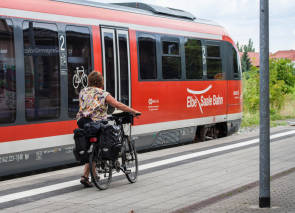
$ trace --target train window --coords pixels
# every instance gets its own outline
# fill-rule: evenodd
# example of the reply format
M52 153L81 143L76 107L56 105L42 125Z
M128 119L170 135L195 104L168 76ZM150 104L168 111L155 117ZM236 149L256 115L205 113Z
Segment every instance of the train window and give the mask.
M119 44L119 56L120 62L120 77L121 83L120 81L121 91L120 89L121 95L121 102L127 105L129 105L129 72L128 55L128 50L127 35L125 34L118 34Z
M68 111L69 117L74 118L79 109L79 93L81 89L87 86L87 76L91 71L92 67L91 62L91 50L90 33L88 27L68 26L66 28L66 40L68 67Z
M235 49L236 48L232 48L233 56L233 75L234 79L240 79L239 69L238 64L238 58L237 53Z
M116 63L115 60L116 60L114 50L116 48L114 44L114 33L110 32L104 32L103 34L105 53L105 67L106 71L105 75L106 83L106 91L108 91L111 95L115 97L116 92L115 78L116 80L115 73L115 68L114 64Z
M207 69L207 79L212 79L216 80L220 79L224 79L224 76L222 70L222 62L220 54L220 46L209 46L208 44L207 49L207 55L206 59Z
M162 41L162 69L163 79L181 79L181 57L179 53L179 42L178 40L176 41Z
M139 62L140 68L140 79L145 80L152 80L157 79L157 64L156 45L156 39L151 35L145 35L143 36L139 36L138 38L139 58L140 64Z
M172 55L179 55L179 43L175 42L165 41L162 42L163 54Z
M14 40L13 33L13 28L12 21L8 19L0 19L0 123L11 123L15 121L16 113L16 83L15 62Z
M24 55L25 77L25 104L26 120L31 121L58 118L60 113L60 89L59 54L58 37L57 26L53 24L41 23L26 21L23 24Z
M203 77L203 71L202 52L202 47L201 42L200 40L192 39L185 39L185 49L186 69L186 79L202 79Z
M207 46L207 57L220 57L220 47L218 46Z

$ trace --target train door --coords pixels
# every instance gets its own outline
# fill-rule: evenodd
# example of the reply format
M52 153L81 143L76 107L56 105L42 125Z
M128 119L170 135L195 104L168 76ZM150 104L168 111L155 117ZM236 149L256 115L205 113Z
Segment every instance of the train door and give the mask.
M101 31L102 45L103 67L104 83L106 91L110 92L113 97L127 105L130 106L131 102L130 94L131 90L130 85L130 58L129 43L128 30L117 29L109 28L102 28Z

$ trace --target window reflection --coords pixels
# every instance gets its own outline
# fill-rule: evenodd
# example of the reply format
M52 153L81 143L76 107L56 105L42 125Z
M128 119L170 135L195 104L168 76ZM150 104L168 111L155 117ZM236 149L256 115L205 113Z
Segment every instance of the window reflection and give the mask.
M201 42L200 40L192 39L186 39L185 44L185 49L186 69L186 78L189 79L202 79L203 77L203 72L202 53L202 49Z
M15 121L16 111L16 84L15 63L14 40L12 21L7 19L0 19L0 123L11 123Z
M181 79L181 58L179 52L179 41L162 41L162 69L163 79Z
M156 39L151 35L144 35L146 36L142 36L138 37L139 58L140 64L140 79L146 80L150 80L157 79L157 64L156 45Z
M60 113L60 89L59 58L58 39L57 26L53 24L30 22L26 21L23 25L24 54L25 76L25 102L26 120L31 121L49 119L58 118Z
M224 75L222 71L222 62L220 52L220 46L212 46L208 45L207 48L207 55L206 59L207 69L207 79L211 79L220 80L224 79Z

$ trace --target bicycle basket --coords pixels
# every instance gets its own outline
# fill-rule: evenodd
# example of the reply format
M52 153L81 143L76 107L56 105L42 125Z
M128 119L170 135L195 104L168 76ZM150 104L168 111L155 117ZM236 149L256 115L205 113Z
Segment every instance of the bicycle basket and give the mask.
M121 150L122 144L121 135L121 131L119 126L107 124L102 128L101 135L100 145L102 153L102 158L108 160L113 160L117 159Z

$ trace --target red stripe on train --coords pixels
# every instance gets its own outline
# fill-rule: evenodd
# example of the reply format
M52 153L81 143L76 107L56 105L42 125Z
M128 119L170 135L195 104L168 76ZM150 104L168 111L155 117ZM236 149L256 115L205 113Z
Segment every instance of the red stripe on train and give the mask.
M5 142L12 141L29 139L47 137L60 135L71 134L76 127L77 129L77 125L75 119L70 121L51 122L38 124L19 125L15 126L1 127L0 130L0 142Z

